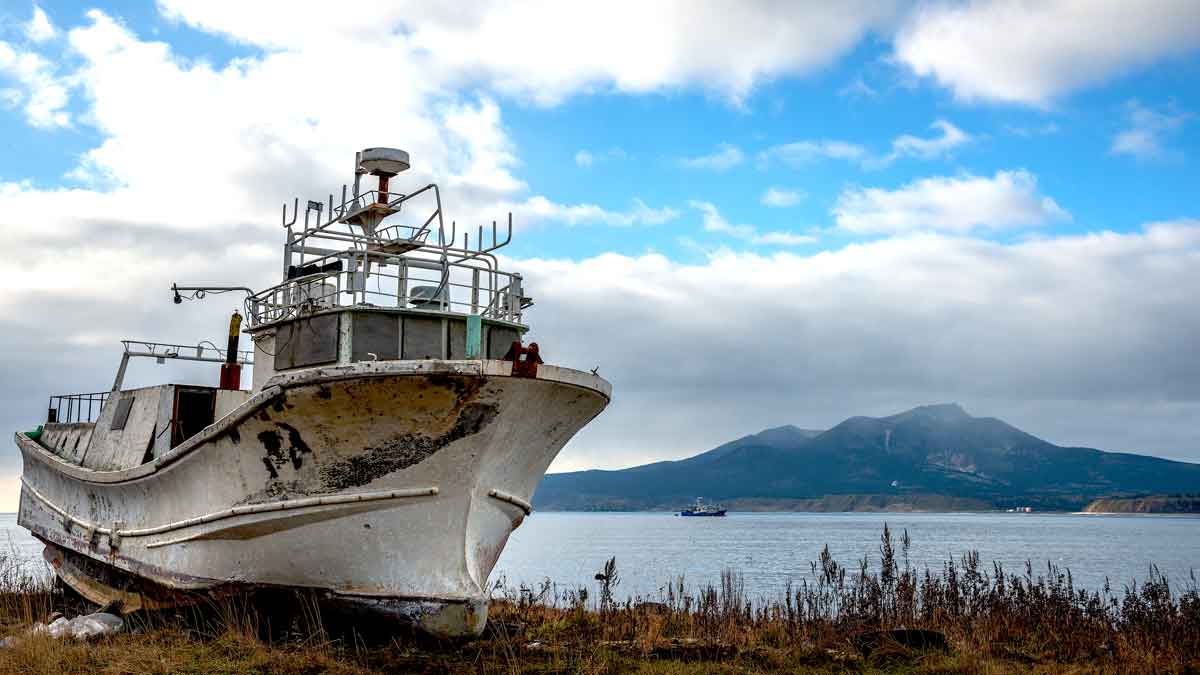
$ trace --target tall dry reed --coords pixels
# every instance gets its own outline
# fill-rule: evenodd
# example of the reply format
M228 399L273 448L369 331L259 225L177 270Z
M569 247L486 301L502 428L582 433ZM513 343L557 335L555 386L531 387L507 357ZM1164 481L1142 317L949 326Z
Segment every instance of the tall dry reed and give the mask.
M497 583L494 596L504 601L493 615L521 624L528 635L552 638L571 635L595 641L648 645L673 638L745 649L808 646L843 647L861 633L902 628L931 630L944 634L957 649L1019 660L1073 662L1103 660L1148 668L1193 665L1200 656L1200 588L1194 575L1180 588L1173 588L1168 578L1153 567L1145 581L1114 589L1110 585L1092 590L1078 587L1070 571L1048 562L1043 569L1028 561L1019 572L1008 571L1000 563L982 564L978 553L970 552L937 568L917 568L909 562L910 538L905 530L898 539L885 524L876 556L863 557L850 568L835 560L827 546L811 564L811 578L789 585L778 597L753 602L747 595L742 574L726 569L717 583L689 589L682 576L665 585L655 597L631 597L618 604L603 579L618 576L617 561L611 559L597 576L599 613L590 612L587 587L560 588L548 580L535 588Z

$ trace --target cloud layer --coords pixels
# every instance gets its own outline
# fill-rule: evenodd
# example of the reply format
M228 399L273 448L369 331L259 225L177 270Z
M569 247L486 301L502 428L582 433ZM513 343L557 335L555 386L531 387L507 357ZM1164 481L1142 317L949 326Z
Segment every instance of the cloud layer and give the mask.
M1200 282L1200 221L1155 223L1134 234L1103 233L1002 244L970 238L915 234L809 255L718 252L702 262L687 265L659 256L602 255L581 260L507 260L506 266L522 272L537 303L530 313L533 333L549 361L579 368L595 367L616 386L613 405L571 445L555 468L628 465L653 459L684 456L767 426L789 423L821 427L853 414L885 414L922 402L957 401L978 414L996 415L1053 441L1198 459L1193 422L1200 414L1200 362L1193 357L1200 330L1193 290ZM117 335L194 340L196 327L219 329L229 308L218 300L175 307L164 289L158 297L142 288L122 296L77 297L50 293L22 294L6 313L2 333L9 364L0 393L6 429L26 428L44 414L44 400L28 393L104 389L118 360ZM216 273L252 265L236 250L215 255L199 250L162 264ZM174 377L160 366L139 364L131 374L133 384ZM47 308L71 321L42 321ZM15 455L8 453L0 467L15 470ZM215 370L202 368L191 376L215 377Z
M1155 223L1134 234L1097 233L1007 244L929 234L909 235L806 256L720 252L698 265L681 264L656 255L632 257L609 254L580 261L516 260L538 299L534 337L553 361L589 368L595 366L616 385L613 407L588 428L556 467L621 466L656 458L680 457L767 426L788 423L819 427L835 423L851 413L886 414L920 403L958 401L976 414L999 416L1055 442L1200 459L1188 415L1200 416L1200 364L1192 348L1200 336L1193 291L1200 283L1200 221Z
M1038 194L1036 177L1024 170L998 171L992 178L968 175L919 179L894 190L875 188L853 188L842 192L833 211L838 228L858 234L892 234L920 230L937 230L964 233L979 229L998 229L1016 227L1029 227L1070 220L1071 216L1050 198Z
M544 105L556 104L571 94L607 90L640 93L698 86L738 102L761 80L813 72L852 48L867 32L890 21L897 4L890 0L853 0L837 3L803 3L782 9L778 3L766 0L731 3L676 0L648 3L625 0L595 5L552 2L481 2L458 5L452 10L418 2L392 3L389 7L344 11L332 17L322 6L298 7L295 3L267 2L244 5L165 0L159 4L184 23L273 49L289 49L319 26L322 39L334 41L387 39L398 29L408 33L415 50L424 55L435 79L480 84Z

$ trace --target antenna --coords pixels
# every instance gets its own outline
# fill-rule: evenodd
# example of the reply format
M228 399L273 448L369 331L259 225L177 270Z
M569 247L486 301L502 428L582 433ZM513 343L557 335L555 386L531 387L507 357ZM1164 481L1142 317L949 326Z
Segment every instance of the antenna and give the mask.
M503 247L511 242L512 234L512 215L509 211L507 218L507 228L506 235L503 241L498 240L498 233L496 221L492 220L492 244L487 247L483 247L484 236L483 227L479 227L476 254L488 253Z
M291 228L295 223L298 216L298 197L294 199L294 204L292 210L292 217L290 222L287 217L287 210L286 201L283 205L282 224L283 228Z

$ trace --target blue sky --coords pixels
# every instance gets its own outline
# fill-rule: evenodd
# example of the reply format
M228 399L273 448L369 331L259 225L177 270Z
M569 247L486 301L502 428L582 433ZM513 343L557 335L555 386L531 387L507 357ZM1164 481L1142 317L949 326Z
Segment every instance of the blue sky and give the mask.
M512 209L520 233L506 254L541 285L534 329L567 358L608 363L624 401L564 453L559 468L621 465L688 454L769 424L827 425L846 417L953 399L1059 441L1200 459L1200 439L1185 420L1200 409L1200 366L1177 355L1196 336L1195 309L1180 292L1196 280L1200 118L1200 7L1193 1L1097 4L1067 2L659 3L653 5L481 4L454 12L404 2L378 10L166 1L113 4L1 0L0 10L0 223L16 259L2 268L18 281L1 303L10 317L81 311L89 322L52 331L23 318L8 348L41 368L36 376L11 361L3 383L14 403L9 427L38 415L42 395L92 387L110 367L70 368L59 355L99 362L127 326L183 334L185 327L152 293L178 276L271 284L279 235L273 221L282 200L337 190L354 149L391 144L413 151L414 179L442 181L451 218L480 223ZM618 346L612 325L661 350L679 335L701 333L691 359L730 347L729 323L745 324L751 350L818 360L808 371L796 362L782 390L725 382L715 362L659 372ZM760 289L735 312L722 312L718 288L734 283ZM695 299L696 312L666 306L632 314L617 301L647 308L666 297ZM807 337L812 347L770 346L773 333ZM1090 330L1085 346L1053 331L1056 324ZM678 412L651 421L638 411L665 402ZM655 290L631 293L621 275L637 275ZM45 391L17 392L30 379ZM223 307L195 319L214 323Z
M802 78L784 78L761 86L741 107L704 93L674 92L647 97L616 94L579 99L552 110L517 105L505 115L523 159L522 175L563 202L594 200L617 210L634 193L650 204L682 204L699 199L715 203L731 221L755 224L764 229L821 230L832 227L830 213L840 192L848 186L865 185L896 189L913 180L931 175L988 174L1010 169L1026 169L1037 176L1040 189L1073 215L1073 220L1035 229L1041 235L1102 229L1128 231L1148 222L1194 214L1196 185L1195 150L1200 139L1200 124L1191 123L1189 111L1200 109L1200 60L1181 59L1133 76L1118 78L1111 85L1064 100L1045 110L1008 105L963 105L947 92L927 83L909 82L886 63L887 53L877 45L864 45L828 72ZM886 155L894 138L907 134L935 138L931 123L945 119L973 137L971 141L936 159L902 158L885 167L865 169L851 162L815 159L795 168L776 161L763 168L755 158L771 146L810 139L837 139L861 145L870 153ZM649 248L675 256L690 255L677 239L687 236L708 247L729 243L719 237L695 235L701 214L685 211L678 223L639 233L635 238L560 229L549 243L555 254L576 256L606 246L632 255ZM1164 134L1162 158L1112 153L1113 138L1131 127L1130 107L1134 105L1187 118L1177 131ZM726 170L681 169L679 159L716 153L722 143L740 148L747 159ZM805 194L793 208L769 208L759 202L764 191L773 185ZM572 166L576 148L588 150L598 158L590 167ZM826 235L808 249L842 247L848 238ZM846 88L859 81L873 82L874 94L850 93Z
M609 91L571 97L550 107L515 96L478 90L503 106L503 124L520 162L514 173L559 204L594 203L614 212L628 209L635 200L680 211L678 219L636 231L585 226L547 227L517 253L580 258L605 250L631 254L654 251L685 260L731 242L719 234L697 232L704 213L687 205L694 201L711 202L729 222L754 224L759 229L821 234L801 251L841 247L855 238L834 233L831 213L842 190L865 185L893 190L929 175L992 175L998 171L1024 169L1036 176L1038 188L1073 217L1022 231L992 233L1000 238L1098 230L1131 231L1143 223L1192 215L1195 181L1194 152L1200 133L1193 111L1200 109L1200 61L1194 53L1171 56L1154 65L1116 73L1101 85L1041 104L963 102L954 92L908 72L894 61L891 44L871 33L828 67L813 72L764 78L740 101L701 86L668 87L647 94ZM104 133L87 123L87 97L74 94L64 108L77 122L68 128L31 129L16 105L0 114L0 136L7 151L0 158L0 179L49 187L78 185L67 177L84 152L102 142ZM231 38L190 27L150 2L130 2L104 10L144 40L168 43L173 58L223 68L235 59L254 58L263 50ZM933 138L937 120L945 120L971 137L967 142L933 158L902 157L882 167L819 157L796 165L762 161L759 155L773 146L800 141L836 140L854 144L873 156L886 156L894 139L904 135ZM1144 156L1113 152L1114 138L1135 127L1134 109L1178 120L1176 127L1156 133L1161 152ZM6 2L2 14L6 38L20 45L34 6L28 2ZM55 26L85 22L90 3L45 2L38 5ZM682 160L712 155L729 146L740 151L745 159L725 169L682 168ZM771 186L803 195L792 207L767 207L759 199ZM68 48L52 44L46 53L64 69L77 59ZM581 151L593 156L588 166L575 161Z

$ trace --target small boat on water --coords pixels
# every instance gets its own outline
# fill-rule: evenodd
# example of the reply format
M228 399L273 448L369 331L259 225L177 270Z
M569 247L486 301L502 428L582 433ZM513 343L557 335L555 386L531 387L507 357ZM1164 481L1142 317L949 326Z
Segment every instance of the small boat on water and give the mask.
M123 612L172 606L228 592L263 589L307 589L329 608L411 623L435 636L478 635L486 624L489 575L512 531L531 513L531 495L560 448L610 402L611 385L595 374L544 363L536 343L525 345L527 298L521 275L501 270L495 251L511 241L512 227L461 234L443 224L440 189L433 183L405 193L390 190L389 180L410 167L407 152L375 147L356 154L353 188L324 200L283 207L283 281L262 291L236 286L173 286L175 303L217 293L242 293L252 352L238 349L243 314L234 312L224 351L208 342L184 345L127 340L110 391L51 397L46 424L14 437L24 459L18 522L45 544L45 557L63 581L91 601ZM220 363L219 387L172 383L125 389L126 368L134 357ZM241 389L241 367L253 364L251 386ZM361 178L377 177L377 189L360 191Z
M726 516L726 509L720 507L716 505L704 503L703 498L697 498L695 503L692 507L682 510L679 515L687 517L722 517Z

